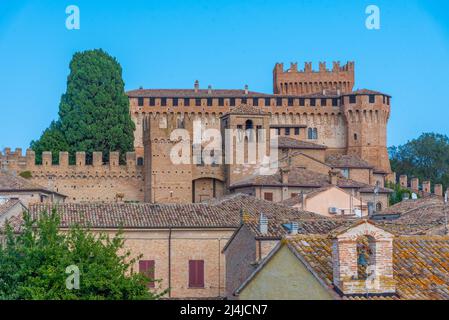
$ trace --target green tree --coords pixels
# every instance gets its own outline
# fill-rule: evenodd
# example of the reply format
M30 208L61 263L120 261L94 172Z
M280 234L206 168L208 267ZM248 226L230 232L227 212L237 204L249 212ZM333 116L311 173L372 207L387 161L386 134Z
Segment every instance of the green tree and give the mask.
M31 147L38 155L43 151L54 151L56 158L59 151L69 151L73 162L75 151L85 151L89 162L94 151L103 151L104 161L108 160L110 151L120 151L122 162L125 158L125 153L133 150L134 132L135 126L129 113L129 100L125 93L121 67L117 60L100 49L75 53L70 63L70 73L68 77L66 93L62 95L59 107L59 119L50 126L42 135L40 139L31 143Z
M5 244L0 249L0 299L53 300L98 300L158 299L163 292L159 294L150 292L147 287L149 279L144 275L133 271L132 266L139 257L132 258L129 251L125 250L123 237L120 232L112 238L104 234L95 235L87 229L83 229L76 225L65 232L59 232L60 218L55 210L48 214L44 212L37 221L33 221L29 214L25 213L23 228L19 234L14 234L12 229L8 224L4 230ZM73 275L71 270L66 268L74 266L79 270L79 288L68 288L66 283L75 284L69 277Z
M409 141L405 144L397 147L395 146L389 148L390 157L392 169L398 176L403 174L412 177L416 177L422 180L430 180L433 184L440 183L447 187L449 186L449 138L445 135L433 133L424 133L419 138Z

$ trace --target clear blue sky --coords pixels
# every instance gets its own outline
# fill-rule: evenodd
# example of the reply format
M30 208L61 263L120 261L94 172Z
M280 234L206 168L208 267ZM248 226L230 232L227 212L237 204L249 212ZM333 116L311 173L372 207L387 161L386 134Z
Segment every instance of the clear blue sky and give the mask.
M0 147L28 147L31 140L39 137L41 133L57 115L60 96L65 91L69 60L74 52L94 48L103 48L120 61L127 90L142 86L150 88L191 88L196 78L204 88L209 84L216 88L242 88L247 83L253 91L272 92L272 69L275 62L285 63L311 61L318 67L318 61L356 60L356 88L367 88L383 91L393 96L388 145L403 143L427 131L449 134L449 80L449 2L408 0L394 1L310 1L292 0L239 1L185 0L144 1L42 0L36 1L0 0ZM372 3L380 7L381 13L381 30L375 31L365 29L365 8ZM65 7L73 4L79 6L81 13L81 29L69 31L65 27Z

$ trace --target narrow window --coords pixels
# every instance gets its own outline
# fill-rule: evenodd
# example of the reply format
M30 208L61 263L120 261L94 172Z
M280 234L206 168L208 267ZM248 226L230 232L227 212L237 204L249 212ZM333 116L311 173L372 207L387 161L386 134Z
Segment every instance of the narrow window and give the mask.
M312 128L308 128L308 139L311 140L313 139L313 129Z
M310 100L310 106L316 106L316 99L314 98Z
M138 106L143 106L144 104L144 98L143 97L139 97L138 100Z
M189 288L204 288L204 260L189 260Z
M210 106L208 107L212 106L213 103L212 98L207 98L207 106Z
M184 106L189 106L190 104L190 99L188 98L184 98Z
M253 106L259 106L259 102L258 98L253 98Z
M305 99L304 98L300 98L299 101L299 105L301 106L305 106Z
M358 136L355 132L354 134L354 140L357 141L358 140Z
M351 95L350 97L349 95L349 103L353 104L356 103L356 96L355 95Z
M265 106L271 106L271 99L269 98L265 98Z
M153 97L149 98L149 106L155 106L155 99L156 98Z
M153 260L140 260L139 263L139 273L141 273L145 275L145 276L149 278L149 281L147 285L150 289L155 287L155 281L154 283L155 275L155 261Z
M277 106L282 106L282 98L277 98L276 100Z
M372 103L370 104L375 103L375 95L369 95L369 103Z
M218 101L218 105L220 106L224 106L224 98L219 98Z
M300 128L296 127L294 130L294 134L297 136L300 135Z
M242 98L241 101L242 104L247 104L247 98Z
M172 99L173 105L174 106L176 106L177 108L178 104L178 98L174 98Z
M294 99L292 98L288 98L288 106L290 106L290 107L294 105Z
M313 139L316 140L318 139L318 133L317 128L314 128L313 131Z
M230 98L230 106L235 106L235 98Z
M345 168L341 169L341 172L344 177L348 179L349 177L349 170L348 168Z
M321 106L327 106L327 99L321 99Z
M290 135L290 128L285 128L285 135L288 136Z
M201 99L200 98L196 98L195 101L195 105L197 106L201 106Z
M338 98L334 98L333 100L332 98L332 106L337 107L338 105Z
M161 98L161 106L164 106L164 108L167 104L167 98Z
M137 160L137 165L139 166L143 166L144 164L144 159L142 157L138 157Z

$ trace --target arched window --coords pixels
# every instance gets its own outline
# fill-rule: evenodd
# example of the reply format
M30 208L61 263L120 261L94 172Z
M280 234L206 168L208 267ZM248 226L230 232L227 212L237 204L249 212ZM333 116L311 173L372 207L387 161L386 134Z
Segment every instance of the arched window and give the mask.
M382 203L380 202L379 201L376 205L376 212L378 212L382 211Z
M375 239L369 236L361 236L357 238L357 280L366 280L371 274L372 270L371 270L374 264L375 244Z
M358 140L358 136L355 132L354 134L354 139L355 141Z
M249 141L253 141L253 122L252 120L248 120L245 123L245 127L247 137L248 135Z

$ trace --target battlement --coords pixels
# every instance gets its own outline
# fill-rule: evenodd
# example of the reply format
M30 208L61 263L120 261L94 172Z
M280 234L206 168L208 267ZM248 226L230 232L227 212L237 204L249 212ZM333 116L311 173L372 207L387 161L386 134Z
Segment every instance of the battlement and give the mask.
M5 148L3 153L0 151L0 166L3 170L26 171L30 171L75 170L96 170L100 169L107 170L118 170L135 171L143 167L141 158L138 160L135 152L126 152L126 165L120 165L120 152L109 152L109 161L106 163L103 162L103 152L93 152L92 157L92 162L88 163L86 160L86 152L76 152L74 165L69 164L69 152L59 152L59 159L58 164L53 164L52 152L42 152L42 164L36 164L36 155L34 151L28 148L24 157L22 153L22 149L18 148L13 153L10 148Z
M285 70L283 63L276 63L273 72L273 88L274 94L284 94L299 95L316 93L328 89L339 90L344 93L351 92L354 85L354 79L355 63L351 61L342 66L339 61L335 61L331 70L327 68L326 62L319 62L319 66L318 70L314 70L311 62L305 62L303 69L298 70L298 63L294 62L290 63L290 68Z

